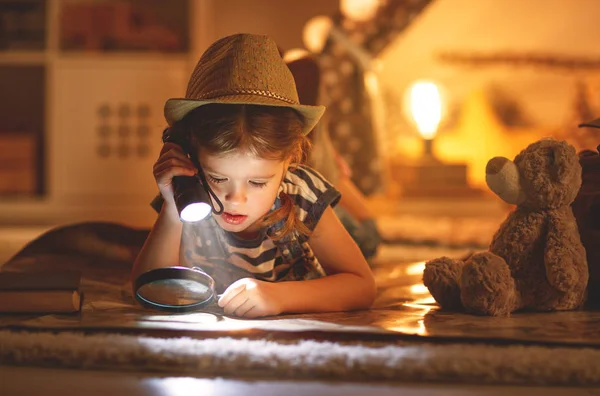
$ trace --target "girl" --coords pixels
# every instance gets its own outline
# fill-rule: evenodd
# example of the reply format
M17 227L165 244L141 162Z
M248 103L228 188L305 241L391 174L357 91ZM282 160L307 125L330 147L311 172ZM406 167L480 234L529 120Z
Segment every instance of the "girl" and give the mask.
M180 146L169 142L164 145L153 171L162 197L159 216L134 264L132 279L151 269L179 265L200 267L215 279L220 298L218 304L228 314L252 318L277 314L365 309L371 306L376 292L373 276L363 255L332 210L341 197L333 186L314 170L299 164L308 143L306 134L312 130L324 111L324 107L300 105L293 77L278 52L276 44L266 36L239 34L218 40L203 54L191 76L185 98L167 100L165 114L172 134L184 138L213 191L224 206L224 212L197 223L181 223L175 204L171 182L174 176L193 176L199 171Z

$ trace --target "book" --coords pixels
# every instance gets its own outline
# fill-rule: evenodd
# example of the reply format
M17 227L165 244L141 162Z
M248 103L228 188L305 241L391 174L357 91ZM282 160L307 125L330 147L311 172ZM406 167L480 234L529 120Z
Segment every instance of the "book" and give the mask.
M70 313L80 311L83 296L80 291L81 277L81 272L77 271L62 271L18 272L0 272L0 313Z

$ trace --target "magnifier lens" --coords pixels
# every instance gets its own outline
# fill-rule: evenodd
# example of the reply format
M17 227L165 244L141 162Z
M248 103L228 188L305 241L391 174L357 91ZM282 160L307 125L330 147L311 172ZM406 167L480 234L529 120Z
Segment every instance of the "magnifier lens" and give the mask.
M180 306L194 304L207 300L212 296L212 291L206 286L190 280L158 280L142 286L138 290L138 294L147 300L152 301L158 304Z
M198 309L212 301L215 295L214 280L206 273L196 268L178 267L169 267L149 271L141 275L136 281L136 299L143 305L152 308L167 311L179 312L190 311Z

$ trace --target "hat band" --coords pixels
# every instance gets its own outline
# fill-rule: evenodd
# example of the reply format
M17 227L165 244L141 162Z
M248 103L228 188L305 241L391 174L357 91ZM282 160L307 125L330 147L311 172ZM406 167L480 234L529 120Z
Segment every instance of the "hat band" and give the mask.
M253 95L267 97L276 99L292 104L296 105L300 104L297 101L287 98L275 93L268 91L264 90L252 89L222 89L218 90L214 90L203 94L193 99L197 100L210 99L215 99L219 97L225 96L240 95Z

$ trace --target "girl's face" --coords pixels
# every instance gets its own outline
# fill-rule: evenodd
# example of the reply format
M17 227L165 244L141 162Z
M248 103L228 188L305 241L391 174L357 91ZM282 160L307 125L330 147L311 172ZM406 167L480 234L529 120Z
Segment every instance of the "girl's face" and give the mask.
M288 165L287 161L265 159L259 158L248 152L239 150L225 155L218 155L210 154L201 149L199 153L199 160L209 185L223 204L224 210L221 215L214 215L217 222L223 229L230 232L239 233L241 237L254 237L258 232L260 227L254 223L263 218L270 210L277 196L279 187Z

